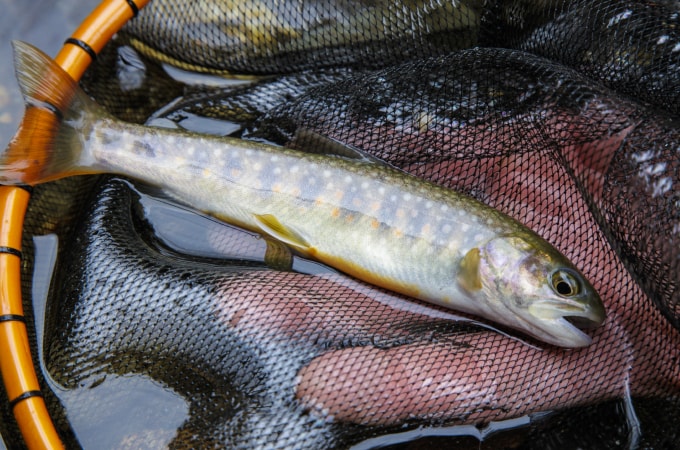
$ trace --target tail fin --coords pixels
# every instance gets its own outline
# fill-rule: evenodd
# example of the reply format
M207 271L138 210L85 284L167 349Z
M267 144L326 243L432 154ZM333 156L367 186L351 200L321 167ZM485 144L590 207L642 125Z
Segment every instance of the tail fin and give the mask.
M68 74L48 56L30 44L13 41L16 76L25 100L26 110L23 120L16 134L0 158L0 184L32 184L44 182L72 175L96 172L82 163L88 159L85 150L86 134L91 127L94 120L106 115L103 109L88 97Z

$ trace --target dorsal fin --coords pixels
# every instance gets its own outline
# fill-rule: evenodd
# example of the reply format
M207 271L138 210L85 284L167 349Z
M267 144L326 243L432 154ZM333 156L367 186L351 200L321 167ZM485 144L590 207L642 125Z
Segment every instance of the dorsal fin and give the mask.
M300 128L296 132L292 140L286 146L303 152L333 156L379 164L388 165L385 161L379 159L353 146L345 144L334 138L329 137L308 129Z

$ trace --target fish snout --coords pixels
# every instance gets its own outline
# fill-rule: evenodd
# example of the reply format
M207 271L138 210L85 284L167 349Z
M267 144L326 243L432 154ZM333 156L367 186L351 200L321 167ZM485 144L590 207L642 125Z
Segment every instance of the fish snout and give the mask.
M582 347L591 343L591 338L582 331L595 329L604 323L606 316L605 308L599 296L593 292L588 295L568 298L554 297L538 299L529 306L528 311L532 317L547 325L549 331L557 345L568 347Z

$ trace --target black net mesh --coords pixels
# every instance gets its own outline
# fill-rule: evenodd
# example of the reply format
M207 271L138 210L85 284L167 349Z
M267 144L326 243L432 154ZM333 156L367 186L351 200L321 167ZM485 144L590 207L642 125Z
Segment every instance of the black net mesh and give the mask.
M45 386L52 413L69 446L127 448L364 448L387 446L394 448L680 448L680 288L680 128L677 116L680 87L680 7L676 1L353 1L179 2L154 0L109 47L87 79L85 89L112 112L127 120L226 134L317 152L330 138L371 154L413 174L469 194L527 224L569 257L600 292L609 316L589 347L568 351L493 330L480 321L457 320L447 311L380 290L298 258L293 272L276 271L265 264L262 240L168 204L157 191L120 178L83 178L39 186L31 202L26 229L25 299L37 292L30 280L34 265L32 237L56 232L60 245L44 321L36 316ZM162 63L203 71L259 75L249 83L218 87L171 79ZM489 422L508 420L510 431Z

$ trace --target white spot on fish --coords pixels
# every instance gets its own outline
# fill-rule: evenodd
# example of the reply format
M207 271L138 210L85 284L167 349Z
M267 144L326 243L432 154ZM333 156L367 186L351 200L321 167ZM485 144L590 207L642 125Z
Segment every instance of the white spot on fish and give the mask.
M426 201L425 206L428 209L430 209L433 205L432 201L428 201L430 200Z
M259 162L257 162L253 164L253 170L258 171L260 171L262 168L262 164Z
M657 45L660 45L665 43L668 41L669 37L668 35L661 35L657 41Z
M361 188L364 190L368 189L369 185L370 184L366 181L363 181L361 184Z
M651 159L656 156L655 152L651 151L652 150L648 150L640 153L634 153L632 154L632 158L637 162L643 162L648 160Z
M410 193L405 193L403 196L403 200L406 201L410 201L412 197Z
M679 42L675 44L671 51L673 52L677 52L680 51L680 42Z
M282 171L280 167L276 167L273 169L273 173L277 175L281 174Z
M299 166L295 165L293 166L288 170L292 173L297 173L299 170Z
M491 218L487 218L486 223L489 227L490 226L493 224L493 220Z
M385 193L385 188L382 186L381 186L378 188L378 192L380 195L384 195Z
M247 157L248 156L252 156L254 152L253 151L252 149L246 149L245 153Z
M273 162L277 162L279 159L280 158L276 155L272 155L274 156L271 156L270 161Z
M442 205L441 207L441 211L444 212L446 212L448 210L448 206L446 205Z
M623 20L628 19L632 14L632 10L627 10L623 12L616 15L610 19L606 27L610 27L618 23Z
M166 138L166 143L169 145L174 145L176 141L175 137L171 135Z
M344 178L344 182L347 183L351 183L352 181L352 177L348 175L347 174Z
M473 239L474 239L475 243L479 243L484 237L484 235L482 234L476 234Z
M331 175L331 171L329 170L324 170L323 172L323 176L327 178L329 178Z
M466 224L462 224L461 229L464 233L465 232L469 231L470 227L470 225Z
M650 175L658 175L664 172L666 168L666 164L665 162L661 162L654 165L650 167L646 168L645 172Z
M219 158L221 158L223 153L221 148L215 148L213 151L213 153L214 157Z
M466 215L465 211L463 210L459 210L458 215L462 217Z
M442 228L442 230L444 233L448 233L450 232L452 228L450 224L446 223Z
M652 197L660 196L664 194L670 190L672 186L672 180L668 177L663 177L656 182L653 186L653 190Z
M195 153L195 148L193 147L188 147L186 151L188 156L193 156Z

